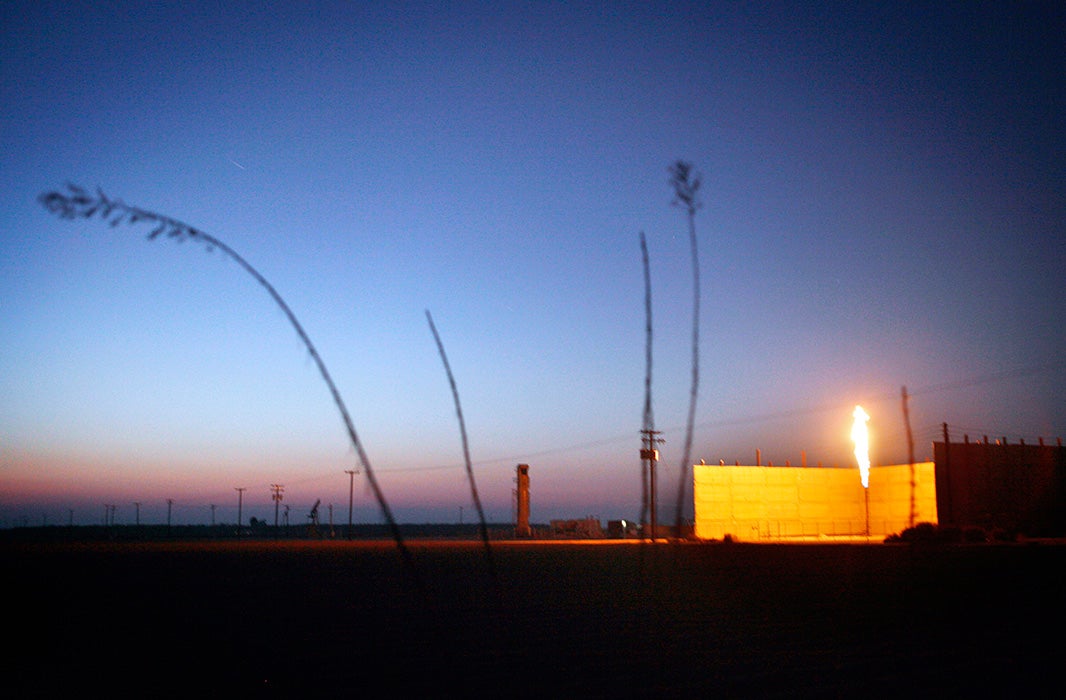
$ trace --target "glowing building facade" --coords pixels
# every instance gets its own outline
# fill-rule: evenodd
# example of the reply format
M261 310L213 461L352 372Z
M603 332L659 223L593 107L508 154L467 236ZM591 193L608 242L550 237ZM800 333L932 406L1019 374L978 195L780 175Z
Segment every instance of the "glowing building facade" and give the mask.
M864 488L857 470L845 468L693 465L696 538L708 540L730 538L736 541L773 542L863 539L867 537L881 539L920 522L937 523L937 503L934 462L924 462L910 465L872 467L869 471L869 486Z

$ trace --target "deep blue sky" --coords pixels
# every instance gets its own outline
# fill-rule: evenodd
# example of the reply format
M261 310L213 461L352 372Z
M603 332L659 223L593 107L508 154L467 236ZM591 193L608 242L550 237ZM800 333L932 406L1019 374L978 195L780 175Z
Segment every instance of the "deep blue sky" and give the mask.
M944 421L954 433L1032 440L1065 434L1066 24L1062 3L441 3L86 3L4 2L0 15L0 524L103 520L104 504L117 504L117 522L165 518L165 498L175 499L174 522L234 521L237 487L246 487L244 516L273 517L268 484L283 483L292 523L301 523L318 497L346 522L348 476L357 461L325 385L290 325L265 292L232 261L191 244L144 240L149 229L56 219L35 198L69 180L188 222L224 240L260 270L294 309L333 375L398 519L413 522L473 518L452 396L423 311L431 310L459 386L481 496L491 520L509 520L515 464L531 463L533 518L637 518L640 508L639 447L644 385L644 291L638 234L645 231L650 249L655 332L654 410L662 436L662 513L672 512L688 403L692 282L685 214L671 204L667 167L678 158L693 162L704 178L697 222L702 290L700 384L693 461L785 462L851 465L850 420L855 403L867 407L874 465L907 460L899 387L908 386L918 459L926 459ZM377 522L380 512L357 476L355 520Z

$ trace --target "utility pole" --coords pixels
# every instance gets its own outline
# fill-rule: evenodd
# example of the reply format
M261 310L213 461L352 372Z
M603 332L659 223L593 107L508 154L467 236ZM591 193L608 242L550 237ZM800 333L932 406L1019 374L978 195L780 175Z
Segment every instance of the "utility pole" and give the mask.
M210 507L211 513L211 526L214 527L215 523L215 513L216 505L212 504L208 507Z
M171 518L172 506L174 501L170 498L166 499L167 505L167 531L169 536L171 532Z
M654 542L657 532L657 484L656 467L659 456L659 450L654 446L664 443L663 439L657 437L662 431L647 429L641 431L642 437L642 448L640 452L641 459L647 463L647 467L650 523L651 538Z
M945 421L942 425L944 448L944 467L943 471L944 475L943 481L945 494L944 500L947 507L942 509L941 506L940 489L938 489L937 494L938 522L943 523L954 523L954 518L951 486L951 448L948 424ZM937 472L940 473L940 465L937 463ZM940 482L939 477L936 481Z
M357 470L344 470L350 476L349 503L348 522L347 535L347 539L352 540L352 520L353 498L354 476L357 472Z
M279 484L271 484L272 498L275 504L275 519L274 526L275 540L278 536L278 525L279 505L283 497L282 493L285 488Z
M140 502L132 502L135 507L135 525L139 527L139 516Z
M242 509L243 493L246 489L246 487L235 487L235 489L238 493L238 512L237 535L238 541L241 537L242 521Z

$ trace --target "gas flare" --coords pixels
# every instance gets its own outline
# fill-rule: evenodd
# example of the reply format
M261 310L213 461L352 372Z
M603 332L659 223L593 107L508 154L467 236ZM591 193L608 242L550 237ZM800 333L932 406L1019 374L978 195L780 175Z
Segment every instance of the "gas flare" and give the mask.
M861 406L857 405L853 412L854 419L851 436L855 446L854 453L856 457L860 471L860 476L863 487L868 489L869 483L869 473L870 467L868 433L866 422L871 418Z

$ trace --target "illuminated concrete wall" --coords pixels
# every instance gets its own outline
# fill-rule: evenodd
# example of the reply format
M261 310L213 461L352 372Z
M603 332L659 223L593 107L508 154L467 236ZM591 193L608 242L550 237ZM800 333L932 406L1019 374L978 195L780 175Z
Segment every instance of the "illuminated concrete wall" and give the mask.
M869 493L864 492L857 469L833 468L694 465L695 533L699 539L723 539L727 534L735 540L764 542L866 537L868 496L869 536L879 538L902 531L910 525L911 499L911 465L871 467ZM933 461L914 465L915 522L937 522L936 495Z

